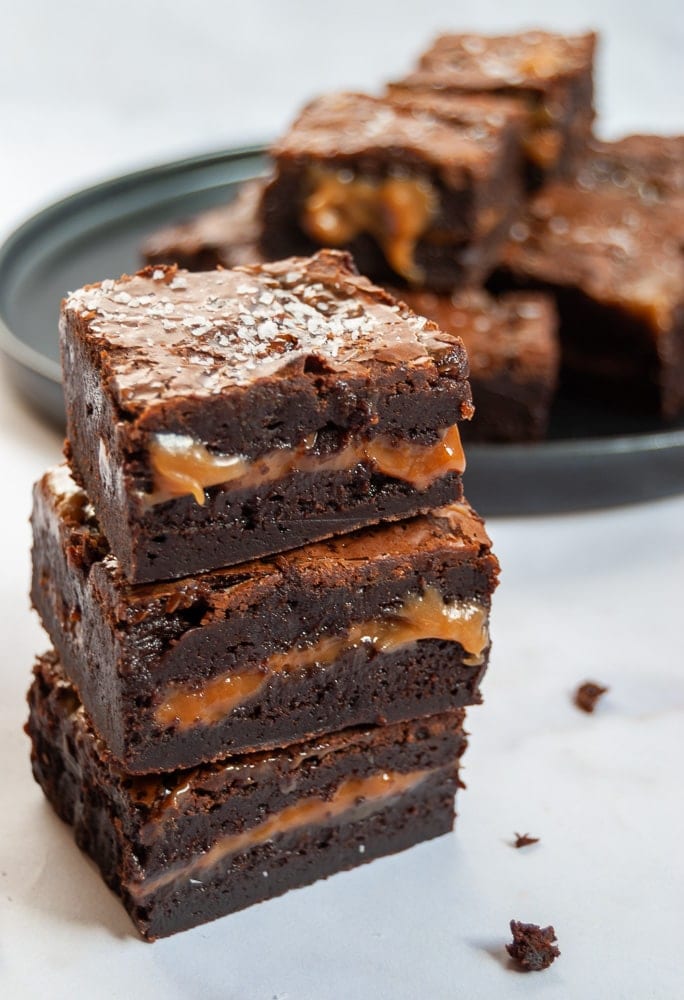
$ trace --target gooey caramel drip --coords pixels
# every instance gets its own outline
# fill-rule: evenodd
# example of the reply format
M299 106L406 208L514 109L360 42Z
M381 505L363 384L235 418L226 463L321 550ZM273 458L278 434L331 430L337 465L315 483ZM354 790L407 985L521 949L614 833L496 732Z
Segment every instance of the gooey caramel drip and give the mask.
M362 233L368 233L376 240L393 270L409 281L421 281L424 273L414 262L415 245L426 230L436 208L436 195L428 181L414 178L392 177L381 179L357 177L347 171L333 171L322 167L311 171L311 192L306 199L301 220L303 228L314 241L323 246L342 247Z
M151 505L189 494L202 506L205 502L205 488L239 482L240 489L256 488L264 483L276 481L294 472L326 472L347 470L362 462L371 463L382 474L410 482L417 490L424 490L436 479L452 471L462 473L465 468L465 460L457 424L442 432L438 441L430 446L404 442L396 445L388 436L380 435L370 440L351 442L343 448L329 455L315 455L311 450L315 444L315 435L309 435L298 448L273 450L262 457L252 460L239 455L223 455L210 452L204 444L186 435L160 434L150 443L149 454L154 476L154 492L146 496L146 502Z
M330 799L311 797L283 809L256 826L243 832L222 837L206 852L184 863L172 865L156 876L128 886L131 895L139 900L167 885L197 877L214 868L227 857L246 851L257 845L271 841L278 836L306 826L323 826L342 816L349 823L364 819L379 809L386 801L414 788L433 772L430 768L406 773L386 772L363 778L350 778L341 783Z
M412 643L426 639L437 639L458 642L465 651L464 664L472 666L480 665L489 640L486 609L474 602L445 602L437 588L427 587L423 593L408 596L402 605L382 618L352 624L344 635L321 638L313 645L273 654L259 668L215 677L198 690L184 686L169 686L164 693L162 702L155 711L155 719L160 726L176 725L185 729L197 724L210 725L221 720L236 707L260 691L274 673L287 673L313 665L325 665L331 663L347 650L364 646L371 647L382 653L390 653Z

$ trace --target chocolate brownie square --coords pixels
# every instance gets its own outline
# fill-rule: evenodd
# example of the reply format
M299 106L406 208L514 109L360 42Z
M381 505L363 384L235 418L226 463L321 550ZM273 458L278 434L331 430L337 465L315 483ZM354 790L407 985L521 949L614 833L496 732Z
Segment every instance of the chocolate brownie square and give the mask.
M269 258L310 252L319 245L350 249L361 271L377 280L418 284L445 290L480 280L490 271L508 223L517 210L518 172L517 116L501 113L494 119L483 119L479 130L457 116L424 108L402 108L398 102L357 94L346 93L323 96L307 106L287 134L273 148L275 175L266 188L262 203L261 251Z
M408 91L428 93L495 96L516 101L525 110L527 119L524 141L528 186L535 187L555 176L571 173L590 136L594 117L593 98L593 67L596 39L595 33L569 36L540 31L527 31L508 35L450 34L439 37L421 57L418 69L390 87L392 92Z
M60 818L72 825L78 846L93 858L110 888L119 896L141 934L149 941L181 931L448 832L453 826L459 759L466 747L463 711L375 728L356 728L265 753L232 756L216 763L158 776L131 777L112 761L91 726L54 653L39 659L29 697L30 713L27 730L32 742L33 774Z
M233 201L206 211L182 223L164 227L148 237L142 248L142 256L147 264L176 264L182 268L194 271L210 270L220 266L227 268L262 263L257 247L259 226L258 221L258 212L265 181L255 180L246 183L239 189Z
M644 414L649 412L671 420L684 409L684 195L682 191L681 140L640 136L614 143L594 143L573 181L553 183L536 195L524 220L515 223L503 252L501 268L491 281L494 289L528 288L549 291L555 296L559 312L562 349L562 382L575 395Z
M468 353L475 414L471 421L463 427L463 440L492 443L535 441L543 438L548 428L551 405L557 385L560 360L556 310L550 296L532 293L511 293L495 298L480 290L458 293L448 296L407 289L402 295L413 310L435 321L441 328L461 337Z
M35 487L32 599L95 728L118 763L129 772L172 770L233 753L291 743L309 736L355 725L403 720L480 702L479 687L489 656L488 618L499 567L480 519L463 504L400 522L368 528L346 536L305 546L277 557L162 584L130 586L110 553L89 500L62 467L47 474Z
M459 339L413 313L356 272L347 254L324 250L312 258L286 260L272 264L195 274L161 266L87 287L67 296L61 313L62 349L70 459L76 476L96 507L101 527L126 577L133 582L182 577L278 552L371 523L405 517L461 498L464 461L457 424L472 413L465 349Z

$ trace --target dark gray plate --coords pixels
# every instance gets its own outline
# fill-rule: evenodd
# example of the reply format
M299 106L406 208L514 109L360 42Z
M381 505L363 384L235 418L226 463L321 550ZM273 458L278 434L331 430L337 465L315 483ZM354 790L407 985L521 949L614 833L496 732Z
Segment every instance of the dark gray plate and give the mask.
M204 155L127 175L82 191L44 210L23 224L0 249L0 344L17 388L44 417L63 425L64 417L59 371L57 321L60 300L66 292L84 284L135 270L139 263L138 248L149 231L230 199L237 185L261 172L266 164L262 147L256 147ZM481 512L492 515L526 514L591 508L667 496L684 490L684 420L665 430L654 424L563 401L554 410L549 441L536 445L482 445L469 447L466 488L469 499Z

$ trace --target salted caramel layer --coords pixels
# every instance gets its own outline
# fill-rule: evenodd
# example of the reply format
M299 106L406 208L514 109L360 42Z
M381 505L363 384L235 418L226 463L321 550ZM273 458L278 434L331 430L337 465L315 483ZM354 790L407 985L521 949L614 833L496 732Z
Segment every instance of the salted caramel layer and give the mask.
M415 244L425 232L436 211L437 197L433 188L427 180L417 178L393 177L378 179L356 176L346 170L337 171L318 167L310 171L311 190L305 201L302 216L302 226L312 239L323 246L342 247L362 233L368 233L376 240L392 269L409 281L422 281L424 272L414 263Z
M253 489L296 472L316 473L348 470L360 463L370 463L382 474L407 481L418 490L424 490L435 480L452 471L462 473L466 467L457 424L442 431L437 442L428 446L404 441L398 444L387 436L379 435L369 440L355 440L330 455L315 454L316 435L309 435L299 447L275 449L254 460L241 456L211 453L203 443L185 435L159 433L151 442L149 452L154 478L154 492L145 496L146 503L153 505L184 495L192 495L200 506L205 502L205 488L234 484L241 489Z
M190 879L200 884L205 873L210 872L225 859L271 841L278 836L308 826L323 826L343 817L345 823L356 822L366 818L384 806L387 801L413 789L433 773L432 768L405 773L387 772L364 778L350 778L343 782L329 799L311 797L284 808L256 826L242 832L222 837L204 853L179 864L171 865L154 877L128 886L128 890L135 899L141 900L165 886Z
M401 606L388 613L385 617L353 624L344 635L321 638L313 645L271 655L266 662L253 669L237 673L223 674L209 681L200 689L171 685L164 692L162 701L155 713L156 722L162 726L178 725L182 730L197 725L210 725L220 721L232 710L260 691L274 674L291 672L314 665L330 664L348 650L365 646L382 653L389 653L423 639L438 639L458 642L465 651L464 664L475 666L481 664L489 641L487 610L475 602L446 602L435 587L427 587L422 593L409 595Z

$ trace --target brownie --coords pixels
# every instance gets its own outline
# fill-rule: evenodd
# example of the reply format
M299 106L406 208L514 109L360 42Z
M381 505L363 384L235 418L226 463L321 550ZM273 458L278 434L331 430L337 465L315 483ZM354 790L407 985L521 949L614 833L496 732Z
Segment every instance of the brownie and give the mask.
M442 329L460 336L468 353L471 385L475 407L474 417L463 429L463 440L482 442L519 442L540 440L545 436L548 426L550 409L557 383L560 358L556 312L550 296L531 293L510 293L495 299L480 289L443 296L423 291L407 290L401 294L412 309L436 322Z
M142 248L142 255L147 264L177 264L182 268L195 271L211 270L218 266L232 268L237 266L258 264L262 262L257 246L258 234L258 209L264 185L264 179L244 183L230 203L206 211L182 223L165 227L148 237Z
M493 289L527 288L552 292L559 310L563 386L573 394L639 413L657 413L671 420L684 408L684 261L681 250L684 240L684 196L681 192L681 144L669 139L634 137L620 143L595 143L573 182L553 182L532 200L526 220L515 223L503 252L501 267L492 280Z
M32 599L95 728L118 763L130 772L171 770L237 752L291 743L306 737L358 724L383 723L431 714L480 701L479 686L489 655L488 616L499 567L480 519L465 506L455 505L424 516L309 545L278 557L168 583L129 586L102 533L88 499L62 467L47 474L35 487Z
M389 99L349 93L326 95L308 104L287 134L271 149L276 169L264 192L261 209L261 250L267 258L310 253L319 245L346 248L352 252L361 271L379 281L424 285L439 290L450 290L459 285L480 281L492 268L506 228L517 210L519 141L517 116L502 113L491 119L482 118L479 130L449 114L404 108Z
M461 341L396 302L388 293L358 275L347 253L322 251L311 258L285 260L273 264L194 274L161 265L73 292L63 303L61 328L69 455L75 475L93 501L103 530L124 574L133 582L179 577L271 554L383 520L401 518L461 499L464 462L457 423L472 414L466 355Z
M511 35L491 36L468 34L451 34L440 36L421 57L418 69L390 86L391 93L408 91L428 93L482 95L516 101L526 114L524 141L528 185L533 188L555 176L571 173L590 136L594 117L593 98L593 66L596 38L592 32L576 36L567 36L540 31L527 31Z
M160 776L130 777L107 758L55 656L50 653L39 660L29 695L30 713L27 730L32 742L33 774L60 817L73 826L77 844L95 860L107 884L118 894L140 933L149 941L178 932L444 833L452 828L459 759L464 750L463 711L376 728L355 728L268 753L231 756L219 762Z

